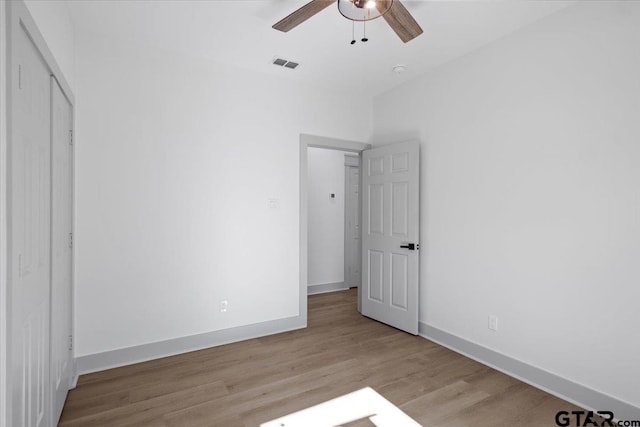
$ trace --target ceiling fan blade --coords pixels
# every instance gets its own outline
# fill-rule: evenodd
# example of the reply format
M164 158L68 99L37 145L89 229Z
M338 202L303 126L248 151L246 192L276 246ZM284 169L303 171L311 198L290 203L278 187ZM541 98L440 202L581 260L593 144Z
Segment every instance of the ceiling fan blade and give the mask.
M281 20L272 27L273 28L280 31L287 32L334 3L337 0L313 0Z
M394 0L390 10L382 16L389 25L396 33L404 43L406 43L423 33L422 29L409 12L399 0ZM378 7L385 7L384 4L390 0L377 0Z

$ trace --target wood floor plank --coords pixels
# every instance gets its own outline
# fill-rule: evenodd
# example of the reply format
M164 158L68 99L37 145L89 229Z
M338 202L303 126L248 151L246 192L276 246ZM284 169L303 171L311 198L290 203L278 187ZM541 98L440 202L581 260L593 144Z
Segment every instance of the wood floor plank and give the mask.
M320 389L325 386L340 383L341 380L348 381L357 381L361 373L357 370L358 364L356 360L351 359L327 366L322 367L275 382L269 382L255 388L181 410L169 413L166 417L168 425L177 427L187 425L186 420L201 419L201 418L213 420L219 417L226 417L233 413L242 414L263 406L268 406L278 401L287 400L295 401L302 394L311 390Z
M128 405L130 403L128 390L122 390L110 393L103 394L89 398L84 398L83 396L75 397L81 393L78 388L70 391L70 392L65 404L61 419L61 424L72 419L79 418L92 415Z
M119 408L103 411L77 418L67 415L59 425L64 427L81 426L107 427L114 426L150 426L163 424L162 417L166 412L191 407L227 394L226 388L221 381L209 384L197 386L190 389L171 393L141 401L135 402Z
M491 395L481 390L475 389L467 383L463 381L458 381L426 394L400 406L400 408L417 421L424 425L433 425L438 426L442 420L445 420L467 408L490 397Z
M128 426L191 427L203 426L256 427L265 422L368 386L373 388L425 426L485 427L553 425L554 414L560 410L577 410L575 406L425 339L413 336L362 316L356 311L356 290L309 296L308 313L308 328L193 352L81 376L76 389L70 392L60 421L61 426L123 427ZM363 419L352 426L372 425Z

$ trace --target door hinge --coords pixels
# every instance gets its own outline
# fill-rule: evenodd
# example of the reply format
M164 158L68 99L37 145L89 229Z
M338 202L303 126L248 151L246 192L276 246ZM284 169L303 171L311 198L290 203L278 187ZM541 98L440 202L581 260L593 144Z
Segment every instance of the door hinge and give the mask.
M71 335L69 335L69 351L72 351L73 349L73 336Z
M73 130L69 130L70 137L69 142L69 143L72 147L73 143Z
M73 248L73 233L69 233L69 248Z

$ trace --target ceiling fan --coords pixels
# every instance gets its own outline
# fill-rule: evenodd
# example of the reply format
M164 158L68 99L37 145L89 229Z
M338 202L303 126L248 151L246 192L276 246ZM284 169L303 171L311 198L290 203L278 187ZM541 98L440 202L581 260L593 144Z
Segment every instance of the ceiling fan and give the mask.
M334 3L338 2L338 8L341 14L346 18L353 21L368 21L382 16L404 43L408 42L423 33L422 29L405 7L399 0L313 0L273 25L274 29L285 32L289 31Z

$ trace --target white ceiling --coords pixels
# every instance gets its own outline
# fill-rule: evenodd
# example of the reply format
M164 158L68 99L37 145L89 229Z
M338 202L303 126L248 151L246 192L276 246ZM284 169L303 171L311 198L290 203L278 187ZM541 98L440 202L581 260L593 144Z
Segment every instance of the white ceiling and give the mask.
M280 74L344 91L380 93L520 28L573 3L565 0L541 1L504 0L500 1L448 1L402 0L424 30L424 34L404 45L382 18L367 23L368 42L350 45L352 28L351 22L342 17L334 4L288 33L283 33L270 28L275 22L305 4L305 0L207 0L128 0L124 1L102 0L67 1L79 38L86 31L122 40L179 52L185 55L209 59L261 72ZM302 64L297 70L282 69L269 63L276 55ZM407 71L400 75L392 73L392 66L405 63ZM362 24L356 24L356 40L362 38Z

